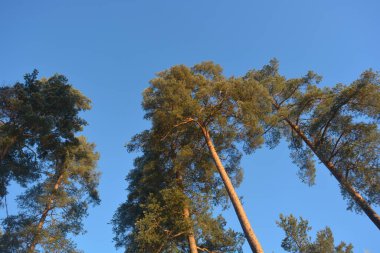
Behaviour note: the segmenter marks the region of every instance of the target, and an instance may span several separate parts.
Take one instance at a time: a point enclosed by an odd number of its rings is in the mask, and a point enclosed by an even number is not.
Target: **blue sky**
[[[380,3],[376,1],[365,1],[337,0],[333,1],[289,0],[250,1],[204,0],[183,1],[179,0],[91,0],[39,1],[0,0],[0,85],[7,85],[22,80],[23,75],[37,67],[41,77],[59,73],[66,75],[72,84],[93,101],[93,109],[83,115],[90,124],[83,133],[95,144],[102,157],[98,166],[102,173],[100,189],[103,204],[90,210],[90,214],[85,223],[88,234],[74,238],[79,247],[88,253],[117,252],[112,243],[112,227],[108,224],[118,205],[127,198],[126,183],[124,179],[132,165],[135,154],[128,154],[123,146],[133,135],[149,127],[149,122],[143,120],[143,112],[141,108],[141,93],[155,73],[176,64],[192,65],[205,60],[215,61],[224,67],[226,75],[240,75],[252,68],[258,68],[274,57],[279,59],[281,72],[288,77],[298,77],[311,69],[325,77],[322,85],[332,85],[339,82],[348,83],[356,79],[361,72],[369,68],[380,70]],[[287,146],[283,143],[274,150],[262,149],[242,160],[246,178],[237,192],[244,197],[245,207],[254,229],[266,252],[283,252],[280,246],[283,233],[274,223],[280,213],[300,215],[309,220],[314,232],[329,224],[337,241],[344,240],[354,244],[355,252],[380,253],[379,232],[366,216],[346,211],[337,183],[322,166],[318,166],[317,185],[311,188],[301,183],[296,175],[297,167],[291,163]],[[235,214],[230,210],[224,213],[230,227],[240,230]],[[10,213],[16,212],[15,206],[10,204]],[[250,252],[247,246],[244,252]]]

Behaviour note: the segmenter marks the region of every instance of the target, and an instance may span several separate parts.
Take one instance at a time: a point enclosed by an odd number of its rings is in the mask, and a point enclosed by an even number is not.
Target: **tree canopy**
[[[314,184],[315,178],[315,156],[327,168],[340,184],[343,197],[348,200],[348,209],[364,212],[380,230],[380,217],[370,205],[380,205],[380,181],[379,154],[380,134],[378,128],[380,109],[380,81],[379,74],[370,70],[363,72],[359,79],[348,85],[340,84],[330,87],[320,88],[316,85],[320,82],[321,77],[312,72],[307,73],[304,77],[287,79],[278,73],[278,61],[274,60],[270,64],[265,66],[260,70],[253,70],[247,73],[244,79],[258,82],[268,89],[273,106],[273,120],[277,119],[276,123],[267,125],[267,142],[272,146],[278,143],[283,135],[288,141],[293,161],[300,167],[300,179],[310,185]]]
[[[285,234],[285,238],[283,239],[281,244],[282,248],[288,252],[297,253],[353,253],[353,246],[344,242],[340,242],[338,245],[334,246],[334,238],[331,230],[328,226],[324,229],[317,232],[314,242],[308,234],[312,228],[307,221],[301,217],[298,219],[292,215],[286,216],[280,214],[280,220],[276,222],[278,226],[284,230]]]
[[[71,142],[75,140],[75,133],[81,130],[86,125],[86,121],[79,116],[78,112],[90,109],[90,100],[84,96],[69,84],[67,79],[62,75],[55,75],[47,79],[37,80],[38,71],[36,70],[29,74],[25,74],[25,83],[17,83],[11,86],[0,87],[0,197],[4,197],[7,193],[7,187],[12,179],[21,184],[19,185],[25,186],[40,176],[41,165],[38,162],[39,159],[44,159],[59,146],[66,142]]]
[[[94,151],[95,145],[87,142],[85,137],[76,135],[87,123],[78,115],[80,111],[90,109],[90,100],[69,84],[63,75],[55,75],[48,79],[37,80],[37,70],[31,74],[25,76],[25,84],[17,83],[12,86],[0,88],[1,106],[1,126],[0,131],[1,137],[1,182],[2,196],[6,195],[6,188],[11,180],[15,180],[23,186],[28,186],[24,193],[17,197],[17,202],[20,210],[18,214],[7,216],[2,223],[2,233],[0,237],[0,252],[7,252],[70,252],[79,252],[70,236],[84,232],[82,220],[87,214],[88,204],[100,204],[97,188],[100,173],[96,171],[96,166],[99,155]]]
[[[359,79],[348,85],[342,84],[320,88],[321,77],[311,71],[299,78],[287,78],[279,74],[278,60],[273,60],[259,70],[252,70],[240,77],[225,77],[222,67],[212,62],[204,62],[190,67],[178,65],[158,73],[143,93],[143,106],[145,117],[152,123],[150,128],[134,136],[127,145],[128,152],[140,152],[126,178],[128,184],[126,201],[119,206],[112,219],[115,247],[123,247],[126,253],[142,252],[215,252],[241,252],[245,236],[253,252],[262,253],[263,249],[251,226],[240,199],[235,190],[243,180],[243,171],[240,164],[243,153],[251,154],[265,143],[273,149],[283,138],[288,142],[292,160],[300,169],[298,174],[301,180],[311,186],[316,182],[316,161],[322,163],[337,180],[349,209],[365,213],[380,230],[380,217],[371,206],[380,206],[380,186],[379,153],[380,135],[378,128],[380,109],[380,75],[372,70],[364,71]],[[97,205],[101,202],[98,194],[99,172],[95,169],[99,157],[94,144],[78,134],[87,123],[79,116],[80,112],[90,109],[90,100],[69,84],[67,78],[58,74],[48,78],[37,79],[38,71],[25,75],[25,82],[0,88],[0,197],[5,199],[10,183],[15,182],[27,189],[17,197],[19,212],[3,218],[0,236],[0,251],[5,252],[80,252],[71,237],[84,232],[82,220],[86,217],[89,205]],[[352,253],[352,245],[343,242],[335,246],[331,229],[327,227],[317,233],[314,242],[308,234],[311,228],[305,219],[281,215],[277,225],[283,229],[286,236],[281,245],[288,252],[312,253]],[[222,212],[232,204],[244,233],[236,232],[228,227]]]
[[[216,178],[215,171],[208,171],[212,161],[206,157],[204,152],[195,152],[199,147],[189,144],[183,148],[178,145],[179,140],[171,142],[162,142],[153,131],[146,131],[135,136],[128,146],[130,151],[138,149],[142,151],[142,155],[135,159],[135,168],[130,171],[127,178],[129,184],[127,201],[120,205],[113,219],[116,247],[125,247],[125,252],[179,252],[190,251],[189,237],[194,237],[194,243],[198,249],[208,250],[212,252],[240,252],[242,244],[242,235],[224,227],[226,223],[222,216],[214,217],[212,211],[215,205],[223,205],[225,201],[225,193],[220,187],[220,180]]]

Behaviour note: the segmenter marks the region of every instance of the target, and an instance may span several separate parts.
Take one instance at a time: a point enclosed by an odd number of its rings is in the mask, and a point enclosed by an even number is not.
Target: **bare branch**
[[[204,252],[213,253],[220,253],[219,251],[215,251],[207,250],[209,249],[202,247],[204,248],[197,246],[197,249]]]
[[[194,119],[192,118],[188,118],[183,121],[173,126],[172,129],[169,130],[160,140],[162,141],[166,139],[174,129],[178,127],[189,123],[194,121]]]

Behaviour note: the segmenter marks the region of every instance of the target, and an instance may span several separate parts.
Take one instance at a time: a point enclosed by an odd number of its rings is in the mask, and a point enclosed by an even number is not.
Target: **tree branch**
[[[194,119],[192,118],[188,118],[183,121],[173,126],[172,129],[169,130],[160,140],[162,141],[166,139],[174,129],[178,127],[189,123],[194,121]]]

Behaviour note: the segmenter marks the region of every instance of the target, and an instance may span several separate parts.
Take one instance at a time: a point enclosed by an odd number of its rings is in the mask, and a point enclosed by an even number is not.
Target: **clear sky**
[[[100,188],[102,204],[90,210],[90,214],[85,223],[88,234],[74,238],[79,247],[88,253],[123,252],[114,248],[112,241],[113,233],[109,222],[118,205],[127,198],[126,183],[124,179],[132,165],[135,154],[128,154],[123,146],[133,135],[149,127],[149,122],[143,120],[143,112],[141,108],[141,93],[155,73],[176,64],[192,65],[210,59],[222,65],[227,75],[241,75],[251,68],[259,68],[273,57],[279,59],[281,72],[288,77],[297,77],[312,69],[324,77],[323,85],[332,85],[339,82],[348,83],[356,79],[361,72],[369,68],[380,70],[380,1],[322,0],[318,1],[304,0],[233,1],[227,0],[88,0],[42,1],[0,0],[0,86],[22,81],[23,75],[35,68],[40,71],[40,77],[60,73],[66,75],[71,83],[93,101],[93,109],[83,115],[90,124],[83,133],[96,143],[101,156],[99,167],[102,173]],[[380,253],[380,233],[368,218],[345,210],[346,205],[340,194],[337,182],[322,166],[318,166],[317,185],[311,188],[301,183],[296,175],[297,169],[290,160],[285,143],[273,150],[263,149],[242,159],[246,178],[237,192],[244,197],[244,205],[254,229],[266,252],[283,252],[280,246],[283,233],[274,223],[280,213],[300,215],[309,220],[314,232],[327,225],[331,227],[337,242],[343,240],[353,243],[356,252]],[[241,230],[234,213],[230,210],[225,213],[228,224],[237,230]],[[11,203],[9,212],[16,213],[15,206]],[[251,252],[246,244],[244,252]]]

